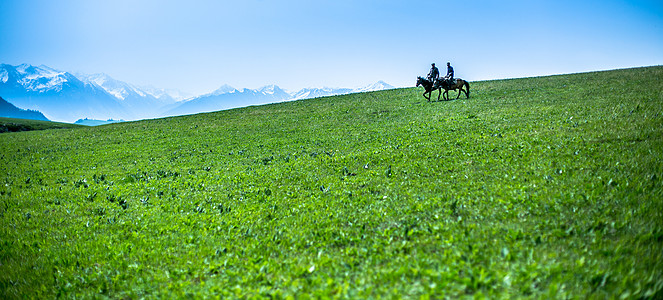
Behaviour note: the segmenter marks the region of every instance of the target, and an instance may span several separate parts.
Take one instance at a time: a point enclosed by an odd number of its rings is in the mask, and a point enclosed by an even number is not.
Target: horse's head
[[[417,79],[416,87],[418,87],[423,84],[423,83],[425,79],[420,76],[418,76]]]

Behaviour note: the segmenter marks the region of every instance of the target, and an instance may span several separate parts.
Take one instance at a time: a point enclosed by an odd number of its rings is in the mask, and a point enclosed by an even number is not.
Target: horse
[[[440,89],[441,89],[441,85],[435,84],[429,80],[419,76],[417,79],[416,87],[419,87],[420,85],[424,87],[425,91],[422,95],[425,98],[429,101],[433,91],[438,89],[438,102],[442,93]],[[426,94],[430,95],[427,98]]]
[[[459,78],[455,78],[455,82],[451,82],[451,83],[446,80],[442,79],[443,80],[439,80],[441,87],[442,88],[446,90],[443,94],[443,99],[448,100],[450,100],[448,96],[448,91],[451,90],[459,90],[456,98],[457,100],[460,96],[461,92],[465,93],[467,99],[469,99],[470,89],[470,87],[469,82]]]
[[[469,82],[459,78],[456,78],[454,83],[450,83],[446,80],[442,79],[435,81],[435,83],[421,77],[417,77],[417,88],[420,84],[426,89],[423,95],[429,102],[432,95],[432,91],[437,90],[439,91],[438,98],[438,102],[441,94],[444,100],[450,100],[448,94],[448,90],[459,90],[456,100],[460,97],[461,92],[465,93],[467,99],[469,99],[470,89]],[[441,89],[445,89],[445,92],[441,93]],[[425,94],[429,94],[428,98]]]

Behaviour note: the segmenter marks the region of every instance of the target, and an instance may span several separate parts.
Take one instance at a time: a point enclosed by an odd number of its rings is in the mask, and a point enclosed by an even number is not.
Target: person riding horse
[[[452,66],[451,67],[450,62],[447,62],[447,73],[444,77],[443,79],[446,80],[449,85],[455,84],[454,83],[453,81],[454,77],[454,70]]]
[[[434,83],[435,81],[439,80],[439,71],[437,67],[436,68],[435,63],[432,63],[431,66],[432,66],[431,69],[428,74],[427,77],[428,80]]]
[[[430,71],[426,79],[422,77],[417,77],[416,87],[423,86],[425,90],[422,96],[430,102],[433,90],[438,90],[438,101],[442,95],[445,100],[449,100],[448,91],[451,90],[458,90],[458,94],[456,98],[457,100],[459,98],[461,93],[464,93],[469,100],[470,91],[470,87],[468,82],[460,78],[454,79],[454,70],[449,61],[447,63],[447,72],[445,76],[440,78],[439,75],[439,70],[436,68],[434,63],[431,64],[432,66]],[[443,94],[440,89],[445,89]]]

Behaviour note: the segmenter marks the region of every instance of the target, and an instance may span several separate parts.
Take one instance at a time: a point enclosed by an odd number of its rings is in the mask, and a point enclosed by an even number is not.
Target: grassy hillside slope
[[[285,297],[296,296],[365,298],[382,296],[452,298],[483,295],[492,298],[662,297],[663,278],[663,66],[614,71],[471,83],[472,99],[430,103],[421,98],[422,89],[411,88],[283,103],[204,114],[77,129],[11,133],[0,135],[0,297],[186,297]]]
[[[56,122],[37,120],[0,117],[0,133],[23,131],[41,130],[50,129],[67,129],[80,127],[80,125]]]

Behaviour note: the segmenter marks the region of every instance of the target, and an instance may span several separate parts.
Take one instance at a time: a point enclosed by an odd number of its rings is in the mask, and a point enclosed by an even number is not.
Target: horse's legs
[[[442,94],[441,89],[438,89],[438,96],[437,101],[440,101],[440,95]]]
[[[427,101],[430,101],[430,98],[425,96],[427,95],[426,94],[429,92],[425,91],[422,95],[423,97],[427,99]]]

